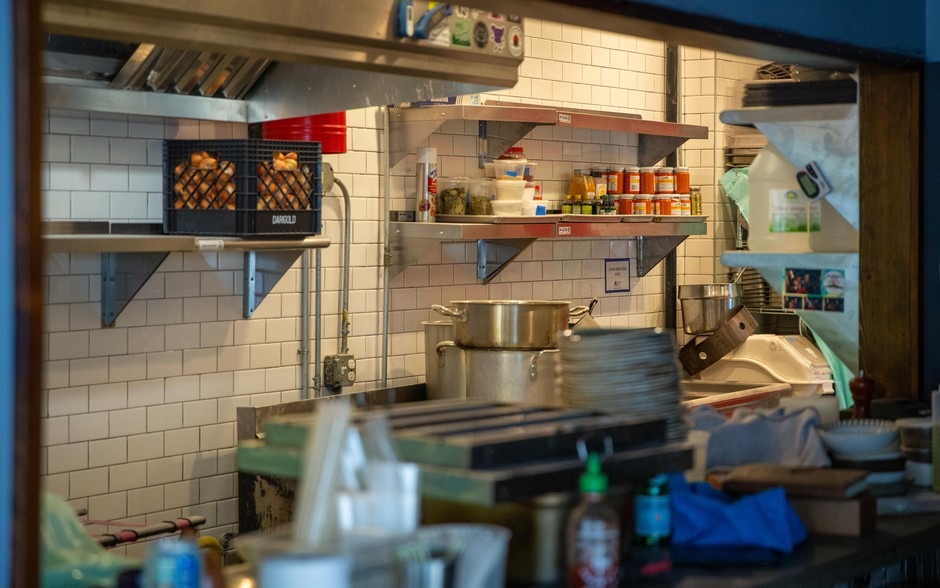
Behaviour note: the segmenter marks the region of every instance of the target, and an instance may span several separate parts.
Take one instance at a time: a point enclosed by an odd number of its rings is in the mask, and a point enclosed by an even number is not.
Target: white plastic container
[[[797,171],[773,145],[769,143],[757,156],[749,170],[749,223],[748,246],[752,251],[771,252],[805,252],[810,250],[810,228],[814,222],[818,224],[819,206],[812,203],[805,196],[796,179]]]
[[[524,179],[519,179],[499,178],[494,180],[495,190],[495,200],[522,200],[526,182]]]
[[[491,203],[494,216],[518,216],[522,214],[522,210],[523,200],[493,200]]]

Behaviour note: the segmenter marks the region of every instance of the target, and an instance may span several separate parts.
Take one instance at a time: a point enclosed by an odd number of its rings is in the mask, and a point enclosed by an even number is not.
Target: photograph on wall
[[[784,308],[794,310],[829,312],[845,312],[846,277],[844,269],[825,269],[785,268],[784,273]]]

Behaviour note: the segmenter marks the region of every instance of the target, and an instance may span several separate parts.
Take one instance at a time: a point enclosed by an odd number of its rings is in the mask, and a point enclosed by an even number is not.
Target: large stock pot
[[[568,301],[463,300],[450,302],[450,307],[433,304],[432,309],[442,315],[453,318],[454,342],[460,347],[470,349],[533,350],[557,348],[557,333],[568,329],[569,317],[580,316],[588,312],[588,307],[582,306],[571,308]]]

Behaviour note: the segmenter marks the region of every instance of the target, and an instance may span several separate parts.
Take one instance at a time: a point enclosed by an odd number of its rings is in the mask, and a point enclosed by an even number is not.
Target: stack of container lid
[[[906,460],[907,473],[913,478],[913,483],[918,486],[927,487],[932,486],[933,475],[932,454],[932,423],[931,418],[906,418],[895,421],[898,428],[902,452]]]

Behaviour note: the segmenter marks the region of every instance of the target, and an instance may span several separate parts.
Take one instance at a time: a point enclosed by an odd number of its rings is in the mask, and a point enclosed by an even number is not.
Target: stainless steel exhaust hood
[[[185,0],[43,0],[42,19],[47,36],[44,77],[47,107],[245,122],[253,122],[368,106],[461,95],[514,86],[523,56],[524,39],[521,18],[420,0],[347,0],[340,5],[319,0],[288,0],[275,4],[250,0],[207,0],[197,3]]]

